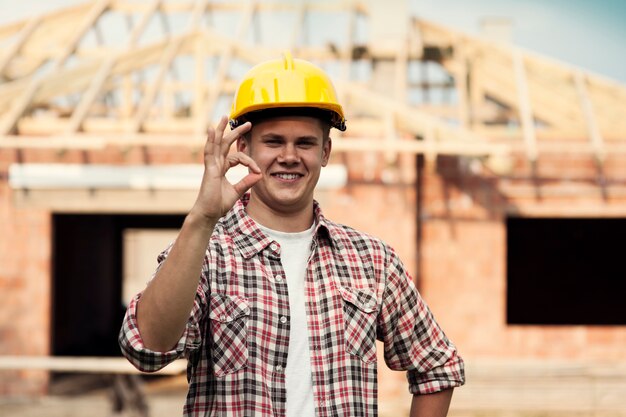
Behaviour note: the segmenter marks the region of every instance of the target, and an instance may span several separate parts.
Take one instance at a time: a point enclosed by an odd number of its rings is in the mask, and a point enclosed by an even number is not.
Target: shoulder
[[[331,221],[326,218],[326,224],[330,235],[333,241],[346,250],[357,252],[362,255],[365,254],[378,254],[386,257],[394,253],[394,250],[385,242],[379,238],[370,234],[353,228],[349,226]]]

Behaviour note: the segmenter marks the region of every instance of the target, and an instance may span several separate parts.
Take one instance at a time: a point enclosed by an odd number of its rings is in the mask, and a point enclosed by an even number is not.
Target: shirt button
[[[275,279],[277,282],[281,282],[283,279],[282,275],[278,274],[280,275],[276,275]]]
[[[280,319],[279,319],[282,324],[284,324],[288,321],[287,317],[283,316],[281,316]]]
[[[275,367],[275,371],[279,373],[283,372],[283,367],[282,365],[278,365],[276,366]]]
[[[277,244],[276,243],[272,243],[270,244],[270,248],[272,251],[276,251],[278,248]]]

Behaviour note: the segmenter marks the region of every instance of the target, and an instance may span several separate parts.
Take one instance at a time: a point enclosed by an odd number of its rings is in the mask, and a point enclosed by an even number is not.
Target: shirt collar
[[[234,243],[241,253],[244,258],[249,259],[269,246],[273,241],[260,229],[258,225],[247,213],[245,209],[249,201],[249,193],[246,193],[237,201],[233,207],[224,217],[222,221],[223,226],[227,234],[231,235]],[[314,232],[314,239],[321,239],[326,238],[334,246],[338,249],[342,247],[337,230],[337,226],[325,218],[318,202],[314,200],[314,213],[316,226]]]

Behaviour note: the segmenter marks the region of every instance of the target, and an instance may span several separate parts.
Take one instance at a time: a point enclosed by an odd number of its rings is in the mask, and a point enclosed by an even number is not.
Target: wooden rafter
[[[574,76],[574,82],[579,93],[581,106],[584,114],[590,141],[594,149],[594,154],[598,163],[602,164],[606,156],[606,152],[604,148],[604,142],[597,124],[592,104],[589,97],[585,76],[581,72],[577,72]]]
[[[208,120],[209,112],[213,110],[216,104],[220,94],[220,86],[226,78],[227,73],[231,64],[231,60],[234,52],[234,49],[231,43],[223,52],[214,78],[209,87],[209,92],[205,102],[204,107],[197,116],[197,123],[194,130],[194,134],[201,135],[205,132],[208,125]],[[257,0],[248,0],[246,9],[244,10],[239,22],[236,32],[236,39],[242,39],[245,35],[254,17],[257,6]]]
[[[188,136],[195,140],[202,136],[221,98],[233,94],[241,63],[254,64],[264,59],[279,56],[284,46],[248,43],[247,29],[254,24],[260,35],[264,20],[279,12],[286,26],[294,27],[287,42],[295,56],[310,60],[332,69],[348,118],[348,131],[338,136],[339,148],[348,149],[356,139],[367,141],[375,138],[397,150],[425,153],[430,161],[440,153],[472,154],[478,147],[483,152],[506,150],[525,153],[531,161],[559,149],[587,152],[600,161],[613,152],[621,152],[626,138],[626,86],[616,82],[528,51],[467,35],[412,17],[405,40],[385,47],[363,40],[359,28],[371,18],[365,3],[353,1],[256,1],[210,2],[206,0],[168,1],[98,0],[0,27],[0,41],[4,47],[0,56],[0,142],[10,147],[32,135],[75,137],[86,142],[95,135],[112,142],[114,133],[135,143],[152,143],[151,139],[160,135]],[[388,89],[374,93],[351,77],[373,62],[383,62],[392,69]],[[323,29],[342,33],[327,44],[313,44],[316,19],[311,19],[312,13],[343,13],[348,24]],[[106,13],[127,19],[139,17],[122,41],[104,42],[109,19],[101,19]],[[431,79],[432,71],[417,83],[410,71],[419,71],[425,61],[435,62],[453,82]],[[454,98],[452,102],[420,102],[412,93],[419,89],[430,92],[431,100],[437,89]],[[240,19],[234,32],[225,33],[216,23],[222,14]],[[161,35],[147,34],[149,24],[158,13],[164,25]],[[102,40],[88,45],[86,34],[102,31]],[[420,146],[404,144],[406,137],[421,137]],[[193,62],[190,68],[179,72],[180,62]],[[182,15],[188,24],[175,26]],[[202,21],[207,12],[211,14],[211,21]],[[215,69],[206,63],[217,62]],[[389,161],[396,157],[387,153]]]

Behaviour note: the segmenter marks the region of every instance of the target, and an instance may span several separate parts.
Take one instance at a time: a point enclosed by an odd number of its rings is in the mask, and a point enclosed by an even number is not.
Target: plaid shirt
[[[410,393],[426,394],[461,385],[464,381],[463,361],[435,321],[394,251],[379,240],[327,220],[315,202],[316,225],[306,277],[305,289],[316,416],[377,416],[377,339],[383,341],[385,362],[391,369],[407,371]],[[285,376],[290,329],[288,295],[279,245],[266,236],[244,210],[248,200],[245,196],[216,226],[207,250],[193,308],[186,328],[176,347],[168,352],[154,352],[144,347],[136,320],[136,310],[141,293],[131,301],[118,339],[124,354],[134,366],[143,371],[156,371],[183,355],[189,358],[188,372],[189,388],[183,416],[285,416],[286,393]],[[158,257],[161,263],[167,255],[167,250]]]

